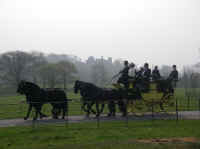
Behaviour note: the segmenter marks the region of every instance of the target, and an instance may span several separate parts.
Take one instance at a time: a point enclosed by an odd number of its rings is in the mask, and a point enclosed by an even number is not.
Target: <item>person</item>
[[[161,77],[160,73],[158,69],[158,66],[155,66],[153,71],[152,72],[152,80],[155,81],[159,80]]]
[[[124,69],[118,73],[121,74],[121,75],[118,80],[117,83],[122,83],[125,87],[127,90],[129,87],[129,78],[131,78],[129,75],[129,70],[130,68],[136,66],[132,63],[130,66],[129,64],[127,60],[125,61],[124,62]]]
[[[174,66],[173,64],[172,69],[172,70],[168,78],[170,80],[173,82],[173,86],[176,87],[176,83],[178,80],[178,72],[175,64]]]
[[[151,72],[151,68],[150,70],[149,65],[150,64],[146,63],[144,65],[144,70],[142,75],[143,81],[144,92],[148,92],[150,88],[150,84]]]
[[[149,69],[149,65],[150,64],[146,63],[144,65],[143,77],[146,81],[150,81],[151,73],[151,69]]]
[[[135,74],[136,78],[140,78],[141,80],[142,76],[143,72],[144,72],[144,68],[142,67],[141,66],[139,71],[135,70],[135,72],[136,76]]]

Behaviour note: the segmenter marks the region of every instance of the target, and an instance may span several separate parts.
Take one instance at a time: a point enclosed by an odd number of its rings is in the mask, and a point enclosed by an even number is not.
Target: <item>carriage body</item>
[[[173,106],[174,104],[174,91],[169,88],[167,87],[161,88],[159,82],[151,81],[148,82],[148,89],[146,88],[142,88],[142,87],[138,89],[138,87],[135,83],[135,80],[131,79],[130,81],[129,79],[129,88],[127,89],[125,89],[124,85],[117,83],[118,84],[113,84],[113,87],[118,90],[123,89],[127,91],[127,95],[128,105],[127,105],[129,113],[130,112],[135,110],[133,109],[143,109],[146,107],[148,108],[154,106],[154,107],[158,107],[161,109],[159,110],[164,110],[164,106]],[[136,93],[142,95],[137,98],[139,96],[135,96]],[[166,82],[167,82],[167,80],[163,80]],[[169,81],[168,83],[170,83]]]

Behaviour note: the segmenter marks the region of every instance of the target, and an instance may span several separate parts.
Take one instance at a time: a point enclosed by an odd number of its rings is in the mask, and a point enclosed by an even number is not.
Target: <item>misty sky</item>
[[[200,47],[200,0],[0,0],[0,53],[13,50],[20,50],[29,51],[36,50],[48,53],[52,52],[61,54],[62,53],[76,55],[84,59],[91,55],[98,57],[109,57],[127,59],[136,63],[141,64],[145,62],[152,64],[176,64],[179,66],[187,65],[196,63],[200,61],[200,54],[198,50]]]

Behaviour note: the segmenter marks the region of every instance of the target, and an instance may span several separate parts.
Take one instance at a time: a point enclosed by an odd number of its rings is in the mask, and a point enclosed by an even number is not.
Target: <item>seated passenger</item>
[[[172,67],[172,71],[169,76],[168,79],[172,81],[173,88],[174,87],[176,87],[176,83],[178,80],[178,72],[176,68],[176,65],[173,65]]]
[[[158,66],[155,66],[153,71],[152,74],[152,80],[155,81],[159,80],[161,77],[159,70],[158,71]]]
[[[150,83],[151,73],[151,69],[149,69],[149,67],[148,63],[145,63],[144,66],[144,71],[142,76],[143,78],[144,92],[148,92],[150,88]]]
[[[149,64],[147,63],[145,63],[144,66],[143,79],[144,77],[145,81],[150,81],[151,73],[151,69],[149,69]]]

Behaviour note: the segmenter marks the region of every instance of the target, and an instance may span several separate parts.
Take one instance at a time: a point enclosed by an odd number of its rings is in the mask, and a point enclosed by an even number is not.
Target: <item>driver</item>
[[[125,88],[128,89],[129,87],[129,80],[128,82],[129,78],[131,78],[129,75],[129,69],[135,67],[135,65],[133,63],[129,65],[128,61],[126,61],[128,60],[124,61],[124,66],[123,70],[122,70],[118,73],[121,74],[121,75],[118,80],[117,83],[121,83],[124,84]]]
[[[176,65],[173,65],[172,68],[172,70],[168,78],[168,79],[173,81],[173,86],[176,87],[176,83],[178,80],[178,72],[176,68]]]

